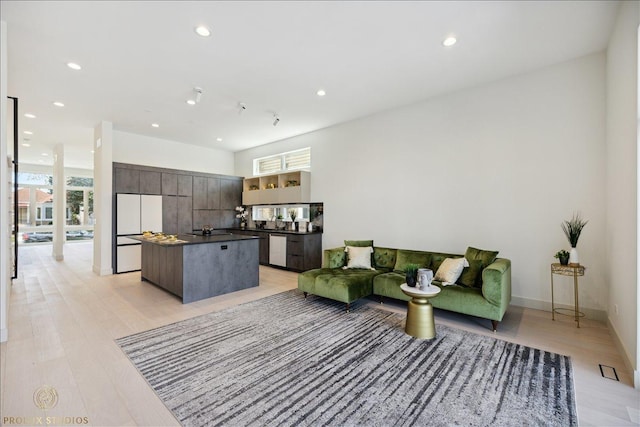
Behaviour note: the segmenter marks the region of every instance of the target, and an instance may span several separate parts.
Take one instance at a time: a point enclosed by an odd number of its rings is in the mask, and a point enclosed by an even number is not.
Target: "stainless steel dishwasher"
[[[269,264],[284,267],[286,267],[287,253],[287,238],[285,235],[269,234]]]

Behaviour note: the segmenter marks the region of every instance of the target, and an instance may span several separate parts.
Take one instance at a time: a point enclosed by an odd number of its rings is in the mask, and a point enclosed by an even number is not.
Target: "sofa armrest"
[[[322,268],[340,268],[346,265],[346,255],[344,247],[337,247],[339,248],[325,249],[323,252],[323,257]]]
[[[511,264],[510,260],[502,258],[498,258],[491,264],[484,269],[482,273],[482,293],[485,299],[490,303],[505,310],[508,306],[511,300]]]

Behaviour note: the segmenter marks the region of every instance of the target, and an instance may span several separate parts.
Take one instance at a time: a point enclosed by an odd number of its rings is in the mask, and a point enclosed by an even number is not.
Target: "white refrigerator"
[[[133,235],[139,235],[144,231],[151,231],[158,232],[162,230],[162,196],[154,195],[116,194],[116,249],[114,265],[115,273],[136,271],[141,269],[141,242],[128,238]]]

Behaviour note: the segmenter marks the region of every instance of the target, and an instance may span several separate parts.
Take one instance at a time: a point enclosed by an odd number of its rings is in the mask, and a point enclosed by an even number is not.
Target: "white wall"
[[[637,105],[638,89],[637,85],[638,73],[638,6],[638,2],[623,2],[620,6],[616,22],[607,51],[607,141],[606,258],[608,269],[607,281],[610,288],[610,293],[608,309],[609,321],[620,342],[628,362],[637,372],[638,368],[636,358],[638,333],[637,326],[637,220],[637,124],[638,116]]]
[[[581,262],[588,267],[588,274],[580,280],[582,305],[602,315],[607,306],[607,288],[605,284],[604,240],[605,70],[605,54],[595,54],[553,66],[525,75],[435,98],[420,103],[268,145],[236,153],[236,174],[250,177],[253,158],[308,146],[312,146],[312,198],[325,204],[323,247],[341,246],[343,239],[372,239],[380,246],[464,253],[468,245],[499,250],[501,256],[512,259],[514,303],[547,308],[550,300],[549,269],[557,250],[570,247],[559,225],[579,210],[588,222],[578,244]],[[572,303],[570,280],[557,293],[563,302]]]
[[[113,131],[113,161],[116,162],[158,167],[191,171],[229,175],[234,175],[234,156],[232,152],[211,148],[202,147],[166,140],[118,131]]]
[[[8,147],[7,128],[7,29],[5,21],[0,21],[0,143],[0,199],[5,207],[9,199],[9,183],[8,176],[9,170],[7,162]],[[5,342],[8,338],[8,313],[11,278],[10,257],[10,227],[8,210],[4,208],[0,210],[0,342]]]

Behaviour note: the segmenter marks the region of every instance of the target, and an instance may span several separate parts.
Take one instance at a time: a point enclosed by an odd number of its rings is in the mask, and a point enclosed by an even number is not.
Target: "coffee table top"
[[[422,298],[429,297],[433,297],[437,295],[441,292],[440,288],[434,285],[430,285],[430,286],[423,290],[417,287],[410,287],[405,283],[400,285],[401,290],[407,295],[411,297]]]

